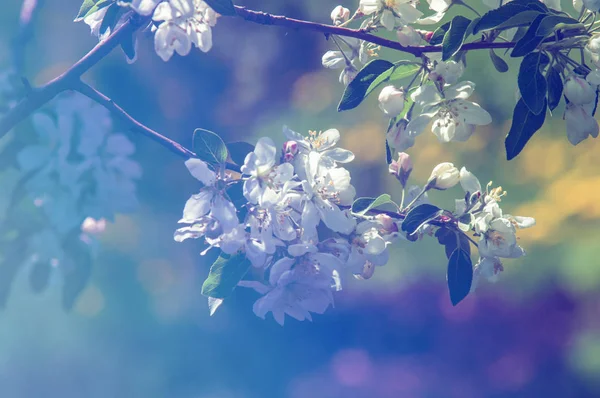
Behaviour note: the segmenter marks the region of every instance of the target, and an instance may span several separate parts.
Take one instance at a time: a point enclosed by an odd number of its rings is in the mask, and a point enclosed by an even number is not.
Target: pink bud
[[[432,31],[426,31],[428,32],[424,32],[423,37],[425,41],[429,43],[432,37],[434,32]]]
[[[381,225],[381,232],[385,235],[393,234],[398,232],[398,226],[393,218],[386,214],[379,214],[375,216],[375,218]]]
[[[398,156],[398,160],[392,162],[389,166],[389,173],[396,177],[404,188],[413,169],[413,165],[409,155],[407,153],[401,152]]]
[[[296,155],[298,151],[298,146],[297,142],[292,140],[293,141],[288,141],[284,143],[283,148],[284,153],[287,154]]]

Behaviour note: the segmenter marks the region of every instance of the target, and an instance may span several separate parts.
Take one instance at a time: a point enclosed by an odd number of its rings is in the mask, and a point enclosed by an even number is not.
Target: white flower
[[[586,48],[589,52],[597,54],[600,54],[600,34],[594,34],[589,40],[587,44],[586,43]]]
[[[397,30],[397,34],[398,42],[403,46],[418,46],[421,42],[423,40],[421,34],[415,29],[411,26],[407,25]]]
[[[238,220],[235,206],[226,198],[222,182],[221,176],[217,176],[203,160],[191,158],[187,160],[185,164],[191,175],[205,185],[198,194],[192,195],[186,203],[183,211],[183,215],[179,222],[192,225],[178,229],[175,233],[174,239],[179,242],[189,238],[199,238],[205,235],[213,239],[224,233],[228,233],[238,225]]]
[[[380,16],[380,21],[382,26],[391,31],[398,25],[402,26],[408,24],[414,23],[422,16],[422,12],[416,9],[413,3],[409,0],[360,0],[359,7],[359,11],[366,15],[376,14]]]
[[[348,163],[354,160],[354,155],[351,151],[344,149],[335,147],[341,138],[340,133],[337,129],[329,129],[323,132],[309,131],[309,136],[305,137],[285,126],[283,132],[287,139],[297,144],[297,151],[294,155],[293,161],[295,169],[301,179],[305,179],[304,168],[308,154],[312,151],[320,154],[320,162],[327,166],[333,166],[339,163]]]
[[[452,4],[453,0],[427,0],[428,4],[429,4],[429,8],[437,13],[445,13]]]
[[[407,128],[408,120],[403,118],[394,124],[388,131],[386,135],[386,138],[389,145],[394,148],[398,151],[404,151],[414,146],[415,141],[415,137],[409,134]]]
[[[440,190],[444,190],[452,187],[459,183],[460,179],[460,172],[453,164],[448,162],[444,162],[437,165],[433,170],[428,180],[428,185],[431,185],[432,188]]]
[[[462,75],[464,70],[464,67],[462,63],[453,61],[439,61],[436,65],[432,72],[429,74],[429,78],[434,81],[439,81],[443,84],[455,84]]]
[[[346,266],[357,276],[363,279],[369,279],[373,274],[373,266],[381,266],[386,264],[389,258],[389,253],[386,249],[389,242],[382,237],[379,231],[379,223],[367,220],[358,224],[354,232],[350,237],[351,249]]]
[[[566,128],[568,140],[572,145],[576,145],[590,136],[594,138],[598,137],[599,131],[599,124],[591,114],[594,104],[592,103],[585,105],[577,105],[573,103],[569,103],[566,108],[565,113]]]
[[[524,249],[517,245],[516,228],[510,220],[506,218],[496,218],[489,223],[487,231],[483,234],[478,244],[478,251],[482,257],[491,257],[514,258],[520,257],[525,255]]]
[[[265,137],[258,140],[255,150],[246,156],[244,164],[241,168],[242,174],[250,176],[244,181],[244,195],[249,202],[255,204],[260,203],[263,195],[267,188],[275,188],[281,186],[292,178],[294,173],[292,164],[286,163],[276,166],[277,156],[277,150],[272,139]]]
[[[473,280],[471,290],[471,292],[476,291],[475,290],[478,285],[481,278],[485,278],[489,282],[493,283],[497,282],[499,273],[504,270],[503,266],[499,258],[495,257],[480,257],[479,261],[474,265],[473,276]]]
[[[576,105],[582,105],[590,103],[596,99],[596,89],[589,84],[586,80],[580,77],[574,75],[570,75],[565,81],[564,90],[564,94],[569,101]]]
[[[320,219],[331,230],[345,234],[349,234],[354,228],[356,221],[348,211],[341,210],[338,206],[351,206],[355,196],[355,189],[350,183],[350,174],[346,169],[339,167],[328,167],[321,162],[321,154],[312,151],[306,159],[306,179],[303,183],[303,189],[306,194],[306,199],[302,214],[302,227],[310,235],[314,235]]]
[[[404,109],[405,95],[403,88],[397,89],[394,85],[390,85],[383,88],[378,97],[379,105],[380,109],[387,115],[391,117],[395,117],[399,115]]]
[[[212,28],[216,23],[217,14],[203,1],[198,0],[171,0],[159,3],[153,14],[153,21],[163,21],[158,27],[155,33],[155,52],[165,61],[169,60],[175,52],[183,56],[187,55],[191,49],[192,43],[203,52],[208,52],[212,46]]]
[[[344,68],[340,74],[339,78],[339,82],[345,85],[346,86],[351,83],[358,73],[358,71],[353,65],[347,64],[348,65]]]
[[[596,12],[598,12],[600,9],[600,0],[582,0],[584,7],[591,11]]]
[[[334,25],[339,25],[349,20],[350,16],[350,10],[340,5],[338,5],[332,10],[331,14],[331,18]]]
[[[420,134],[431,120],[433,123],[432,130],[441,142],[460,141],[466,141],[473,133],[476,125],[485,125],[491,123],[491,115],[477,104],[466,100],[474,92],[474,84],[470,82],[463,82],[443,89],[444,97],[442,97],[434,86],[430,85],[420,87],[411,94],[411,98],[422,108],[421,114],[410,121],[407,127],[409,134],[414,135]]]
[[[474,175],[474,174],[470,172],[463,166],[460,171],[460,183],[462,187],[465,192],[471,194],[471,195],[481,191],[481,185],[478,179]]]
[[[129,6],[139,14],[144,16],[148,16],[152,14],[157,5],[164,0],[132,0],[124,4]]]
[[[325,68],[334,69],[338,69],[346,66],[347,61],[344,55],[341,51],[327,51],[322,58],[322,64]]]
[[[339,259],[332,254],[316,252],[316,247],[307,247],[303,250],[297,250],[301,254],[292,258],[286,256],[274,263],[270,270],[269,279],[269,285],[265,285],[259,282],[249,281],[243,281],[239,283],[240,286],[253,288],[265,296],[257,300],[253,307],[255,314],[264,319],[268,312],[272,312],[274,318],[280,325],[284,324],[286,314],[300,321],[307,319],[312,320],[311,312],[321,314],[333,303],[332,286],[339,285],[339,270],[342,265]]]

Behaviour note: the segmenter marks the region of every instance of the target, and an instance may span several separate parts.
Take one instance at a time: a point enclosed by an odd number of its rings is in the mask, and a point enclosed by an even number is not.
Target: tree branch
[[[89,52],[82,58],[62,74],[44,85],[31,91],[29,95],[7,113],[0,121],[0,139],[17,124],[57,95],[62,92],[70,89],[79,82],[81,76],[119,45],[123,38],[133,33],[147,22],[148,18],[142,18],[136,15],[132,15],[126,22],[117,29],[105,40],[99,43]]]

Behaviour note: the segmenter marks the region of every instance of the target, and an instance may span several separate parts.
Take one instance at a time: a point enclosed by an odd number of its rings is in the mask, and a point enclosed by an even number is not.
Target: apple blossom
[[[394,117],[400,114],[404,110],[405,94],[403,88],[397,89],[394,85],[390,85],[383,88],[378,97],[380,109],[387,115],[391,117]]]

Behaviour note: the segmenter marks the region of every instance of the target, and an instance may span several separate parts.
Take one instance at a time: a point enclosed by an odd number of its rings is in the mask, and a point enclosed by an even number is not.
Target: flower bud
[[[344,84],[346,86],[355,78],[358,72],[355,67],[351,65],[347,65],[341,73],[339,79],[340,83]]]
[[[434,32],[432,31],[429,31],[425,32],[423,37],[426,42],[428,43],[430,42]]]
[[[583,106],[572,103],[568,104],[565,112],[565,116],[567,135],[568,139],[572,145],[576,145],[587,138],[590,134],[594,138],[598,137],[599,131],[599,126],[594,117],[589,114]]]
[[[341,51],[327,51],[322,57],[322,65],[326,68],[333,69],[337,69],[342,67],[346,64],[346,60],[343,55]]]
[[[383,88],[378,98],[380,107],[383,112],[390,117],[394,117],[398,115],[403,111],[404,107],[405,98],[405,94],[403,89],[398,89],[392,85]]]
[[[296,155],[298,152],[298,144],[296,141],[290,140],[291,141],[286,141],[283,146],[283,150],[285,154],[289,153],[293,155]]]
[[[396,161],[394,160],[389,166],[389,173],[396,177],[404,188],[413,169],[413,165],[409,155],[401,151],[398,156],[398,160]]]
[[[420,44],[422,39],[421,35],[417,30],[410,26],[407,25],[402,28],[397,30],[398,42],[403,46],[416,46]]]
[[[91,217],[87,217],[81,224],[81,231],[90,235],[98,235],[104,232],[106,228],[106,220],[103,218],[97,220]]]
[[[582,105],[590,103],[595,100],[596,96],[596,90],[584,79],[580,77],[574,75],[570,75],[565,81],[564,90],[564,94],[569,101],[577,105]]]
[[[350,10],[340,5],[339,5],[335,7],[331,13],[331,18],[334,24],[335,25],[339,25],[349,20],[350,16]]]
[[[379,214],[374,217],[381,226],[379,232],[384,235],[388,235],[399,232],[398,226],[393,218],[386,214]]]
[[[443,190],[450,188],[456,185],[460,180],[460,172],[453,164],[448,162],[444,162],[437,165],[433,170],[428,182],[427,186],[434,189]]]
[[[462,75],[464,70],[462,63],[458,63],[454,61],[448,61],[444,62],[438,62],[433,70],[429,75],[430,79],[435,82],[440,82],[447,84],[455,84]]]

